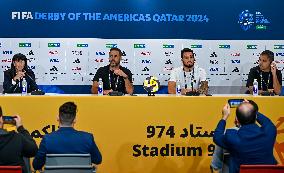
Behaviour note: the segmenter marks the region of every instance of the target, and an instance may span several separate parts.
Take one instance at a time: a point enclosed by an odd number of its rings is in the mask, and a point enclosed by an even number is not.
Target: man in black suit
[[[20,53],[14,55],[12,60],[11,67],[9,70],[4,71],[4,81],[3,83],[4,93],[21,93],[22,91],[22,82],[24,77],[27,83],[27,92],[38,90],[38,87],[35,81],[35,76],[34,72],[30,69],[28,69],[26,56]]]

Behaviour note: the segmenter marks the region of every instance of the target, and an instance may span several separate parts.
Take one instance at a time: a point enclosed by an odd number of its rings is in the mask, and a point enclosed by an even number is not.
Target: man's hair
[[[194,57],[194,53],[192,49],[186,48],[185,48],[181,50],[181,58],[183,58],[183,54],[186,52],[192,52],[193,53],[193,57]]]
[[[114,47],[110,49],[110,53],[112,51],[118,51],[120,56],[122,56],[122,51],[118,48]]]
[[[2,117],[2,114],[3,116],[1,105],[0,107],[0,117]]]
[[[16,54],[15,54],[12,59],[11,68],[13,70],[15,70],[15,66],[14,66],[13,62],[18,61],[24,60],[23,61],[25,62],[25,66],[24,69],[27,70],[27,59],[25,55],[20,53]]]
[[[249,99],[249,103],[243,103],[238,106],[236,110],[236,115],[238,120],[241,125],[243,125],[254,124],[256,120],[256,115],[258,111],[258,106],[254,101],[250,100]],[[254,107],[251,110],[247,111],[241,111],[239,108],[239,107],[244,104],[250,104]]]
[[[71,126],[76,116],[77,109],[77,105],[73,102],[68,102],[64,103],[64,104],[60,106],[59,111],[59,116],[60,122],[62,125]]]
[[[260,55],[263,55],[261,56],[265,55],[269,58],[270,62],[274,61],[274,53],[273,52],[269,50],[267,50],[263,51]]]

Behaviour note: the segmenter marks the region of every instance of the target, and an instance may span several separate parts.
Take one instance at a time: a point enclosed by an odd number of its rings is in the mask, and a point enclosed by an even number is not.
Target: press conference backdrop
[[[93,77],[98,67],[108,64],[108,52],[111,47],[119,47],[124,51],[122,65],[132,70],[134,83],[137,86],[142,85],[144,79],[151,74],[158,77],[162,85],[166,85],[172,68],[180,66],[180,50],[186,46],[195,50],[198,65],[206,70],[210,87],[212,93],[240,93],[244,92],[245,81],[250,68],[257,65],[258,56],[264,49],[269,49],[275,52],[278,68],[283,71],[284,41],[284,36],[281,32],[284,24],[282,9],[284,2],[273,0],[268,2],[264,0],[256,1],[251,0],[231,2],[222,0],[217,2],[208,0],[198,1],[165,1],[161,0],[153,1],[97,1],[85,0],[81,1],[69,0],[54,1],[2,0],[0,4],[1,8],[0,15],[0,45],[1,71],[9,68],[13,54],[20,52],[27,55],[30,68],[35,71],[38,84],[42,86],[65,86],[65,88],[78,88],[84,86],[82,93],[89,92]],[[3,81],[3,75],[1,75],[0,80]]]
[[[172,69],[181,65],[180,56],[180,50],[185,47],[191,48],[195,51],[197,64],[205,69],[207,73],[207,79],[211,87],[228,86],[233,86],[238,87],[245,86],[250,67],[256,66],[261,51],[268,49],[275,51],[275,57],[278,68],[283,71],[284,67],[284,52],[280,46],[284,41],[255,41],[239,40],[235,41],[223,40],[186,40],[138,39],[134,40],[124,39],[119,40],[101,39],[49,39],[45,38],[35,39],[2,39],[2,46],[0,49],[2,53],[1,62],[1,71],[7,70],[11,64],[13,54],[20,52],[27,54],[29,67],[35,71],[38,85],[88,85],[92,84],[92,79],[98,68],[108,64],[108,52],[111,47],[120,47],[123,51],[123,57],[121,64],[131,70],[133,74],[134,85],[141,85],[147,76],[152,75],[157,76],[162,85],[167,85],[170,75]],[[0,79],[3,81],[3,74]]]

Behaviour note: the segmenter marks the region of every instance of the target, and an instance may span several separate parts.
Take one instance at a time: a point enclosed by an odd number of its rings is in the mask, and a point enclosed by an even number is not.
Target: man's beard
[[[266,68],[264,68],[264,67],[259,65],[260,70],[265,71],[265,70],[269,70],[270,71],[271,70],[270,66]]]
[[[116,63],[115,61],[110,61],[110,65],[111,67],[115,67],[119,66],[120,63]]]
[[[195,65],[193,64],[188,64],[190,65],[183,64],[184,66],[188,68],[191,68]]]

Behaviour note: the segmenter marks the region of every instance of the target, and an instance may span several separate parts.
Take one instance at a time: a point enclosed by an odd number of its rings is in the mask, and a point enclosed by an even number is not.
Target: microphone
[[[38,90],[38,86],[35,81],[27,72],[26,70],[25,73],[26,71],[25,76],[26,76],[31,80],[36,87],[37,89],[35,90]]]
[[[25,73],[25,77],[26,76],[32,80],[34,82],[35,82],[33,78],[27,73]]]

